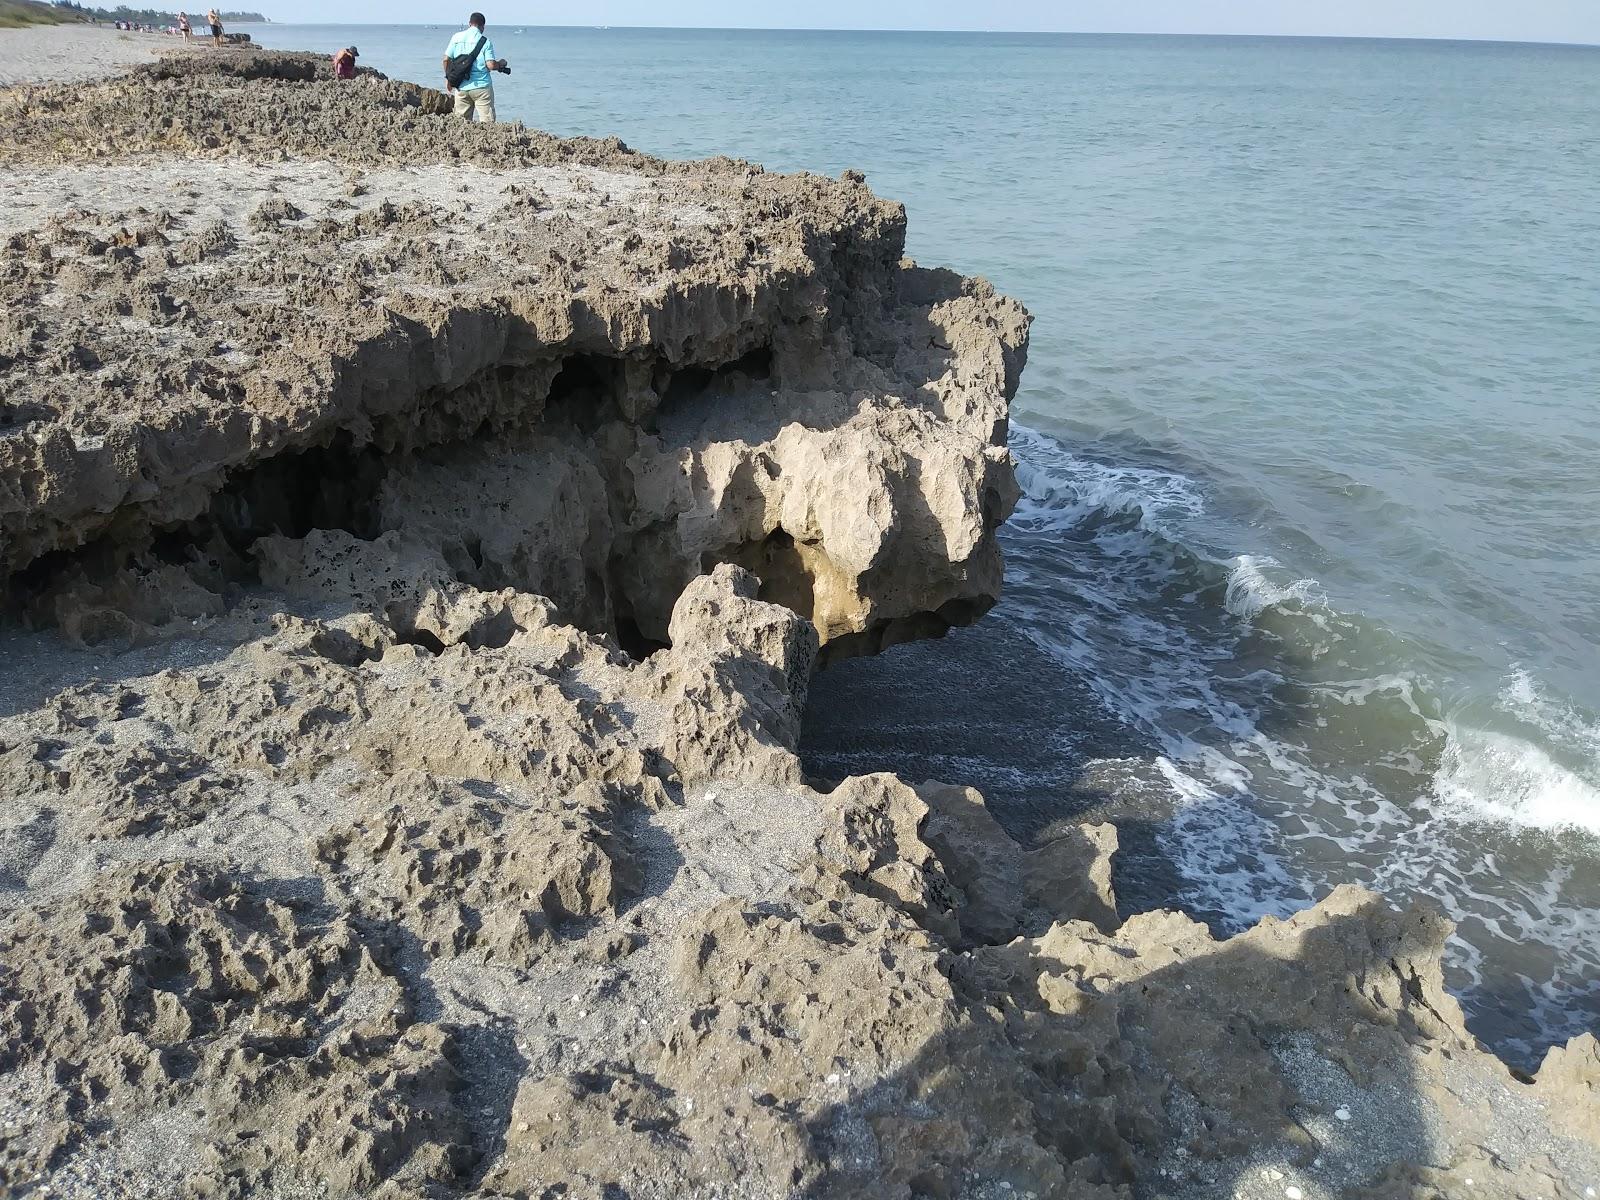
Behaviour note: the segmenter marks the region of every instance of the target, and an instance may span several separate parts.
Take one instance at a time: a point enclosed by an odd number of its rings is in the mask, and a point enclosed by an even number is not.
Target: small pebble
[[[841,1078],[838,1073],[831,1073],[826,1076],[826,1082],[831,1085],[839,1083]]]
[[[530,1127],[528,1122],[519,1122],[516,1127],[518,1133],[526,1133],[529,1131]]]
[[[712,802],[717,801],[718,793],[714,791],[708,791],[704,797],[707,802]]]
[[[1291,1186],[1285,1189],[1285,1195],[1288,1200],[1304,1200],[1304,1193],[1298,1186]]]
[[[1337,1119],[1342,1122],[1348,1122],[1353,1118],[1349,1108],[1341,1107],[1336,1110],[1334,1114]]]

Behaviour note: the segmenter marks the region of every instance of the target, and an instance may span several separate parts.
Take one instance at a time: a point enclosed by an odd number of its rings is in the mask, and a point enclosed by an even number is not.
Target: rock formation
[[[1440,979],[1444,922],[1352,890],[1223,943],[1181,914],[1120,914],[1109,881],[1116,831],[1086,826],[1040,847],[1014,845],[970,789],[873,775],[819,788],[794,756],[809,678],[819,663],[976,619],[1001,586],[994,532],[1014,504],[1005,415],[1024,360],[1027,315],[987,286],[903,261],[904,213],[856,178],[773,177],[742,163],[665,164],[611,145],[450,124],[426,90],[369,77],[331,106],[309,58],[244,54],[178,61],[85,89],[0,94],[11,144],[0,354],[0,566],[8,609],[0,684],[0,1176],[11,1190],[76,1196],[803,1197],[1579,1195],[1596,1178],[1594,1042],[1575,1041],[1528,1086],[1475,1046]]]
[[[757,569],[765,592],[812,619],[831,652],[860,650],[978,616],[998,594],[1001,567],[992,534],[1016,499],[1004,442],[1006,406],[1024,361],[1027,315],[983,284],[903,263],[904,209],[875,198],[858,178],[773,177],[740,163],[670,166],[615,147],[578,147],[518,130],[468,131],[431,118],[396,120],[415,88],[368,80],[343,119],[299,122],[314,101],[298,60],[265,55],[223,60],[236,75],[153,70],[72,96],[26,91],[3,102],[25,170],[4,221],[6,327],[0,331],[0,572],[10,575],[52,553],[107,550],[124,556],[153,541],[182,542],[232,577],[258,536],[340,528],[365,538],[393,530],[473,585],[546,594],[582,627],[664,642],[673,602],[689,581],[720,561]],[[80,158],[116,126],[124,149],[215,146],[208,156],[162,154],[84,169]],[[239,161],[270,126],[277,146],[319,154],[281,164]],[[129,126],[128,112],[173,114]]]

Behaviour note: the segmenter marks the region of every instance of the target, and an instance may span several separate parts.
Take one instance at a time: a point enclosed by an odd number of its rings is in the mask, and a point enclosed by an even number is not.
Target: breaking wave
[[[1529,671],[1518,668],[1487,698],[1425,666],[1417,649],[1370,617],[1341,610],[1322,584],[1266,555],[1223,548],[1240,530],[1212,512],[1208,487],[1182,471],[1076,455],[1032,428],[1012,427],[1024,497],[1007,532],[1008,592],[1003,610],[1037,646],[1080,677],[1111,717],[1152,744],[1148,781],[1167,792],[1169,809],[1157,835],[1162,851],[1184,882],[1174,900],[1226,931],[1296,910],[1341,882],[1366,883],[1400,901],[1425,896],[1442,905],[1463,928],[1452,953],[1452,979],[1486,1039],[1529,1061],[1549,1039],[1600,1018],[1600,930],[1586,886],[1600,848],[1600,722],[1546,691]]]
[[[1267,609],[1292,603],[1307,607],[1327,604],[1315,579],[1303,578],[1286,584],[1274,583],[1267,574],[1267,569],[1281,566],[1275,558],[1241,555],[1234,559],[1228,577],[1224,603],[1228,611],[1242,618],[1251,619]]]
[[[1513,672],[1499,695],[1499,710],[1535,736],[1499,731],[1451,728],[1433,788],[1442,813],[1459,820],[1482,821],[1530,829],[1600,835],[1600,770],[1600,724],[1586,720],[1572,705],[1552,700],[1528,672],[1520,668]]]

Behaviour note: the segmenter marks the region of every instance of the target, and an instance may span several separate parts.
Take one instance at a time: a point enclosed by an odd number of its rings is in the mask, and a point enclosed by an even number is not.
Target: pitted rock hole
[[[552,425],[566,423],[583,432],[593,432],[603,421],[616,416],[619,402],[627,392],[623,360],[596,355],[578,354],[565,359],[550,385],[544,409],[545,422]]]

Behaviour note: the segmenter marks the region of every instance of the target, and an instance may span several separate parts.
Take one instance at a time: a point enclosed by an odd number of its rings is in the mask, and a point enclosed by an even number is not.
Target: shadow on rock
[[[1287,1187],[1340,1195],[1392,1160],[1429,1161],[1432,1149],[1411,1063],[1419,1048],[1458,1044],[1452,1004],[1433,981],[1442,922],[1424,910],[1396,915],[1374,896],[1349,889],[1290,922],[1266,924],[1229,942],[1214,943],[1201,925],[1175,913],[1145,913],[1109,936],[1081,923],[1058,924],[1042,937],[972,950],[948,962],[949,975],[963,1010],[954,1028],[931,1041],[906,1068],[827,1109],[808,1124],[827,1169],[806,1193],[811,1197],[908,1196],[1284,1195]]]

